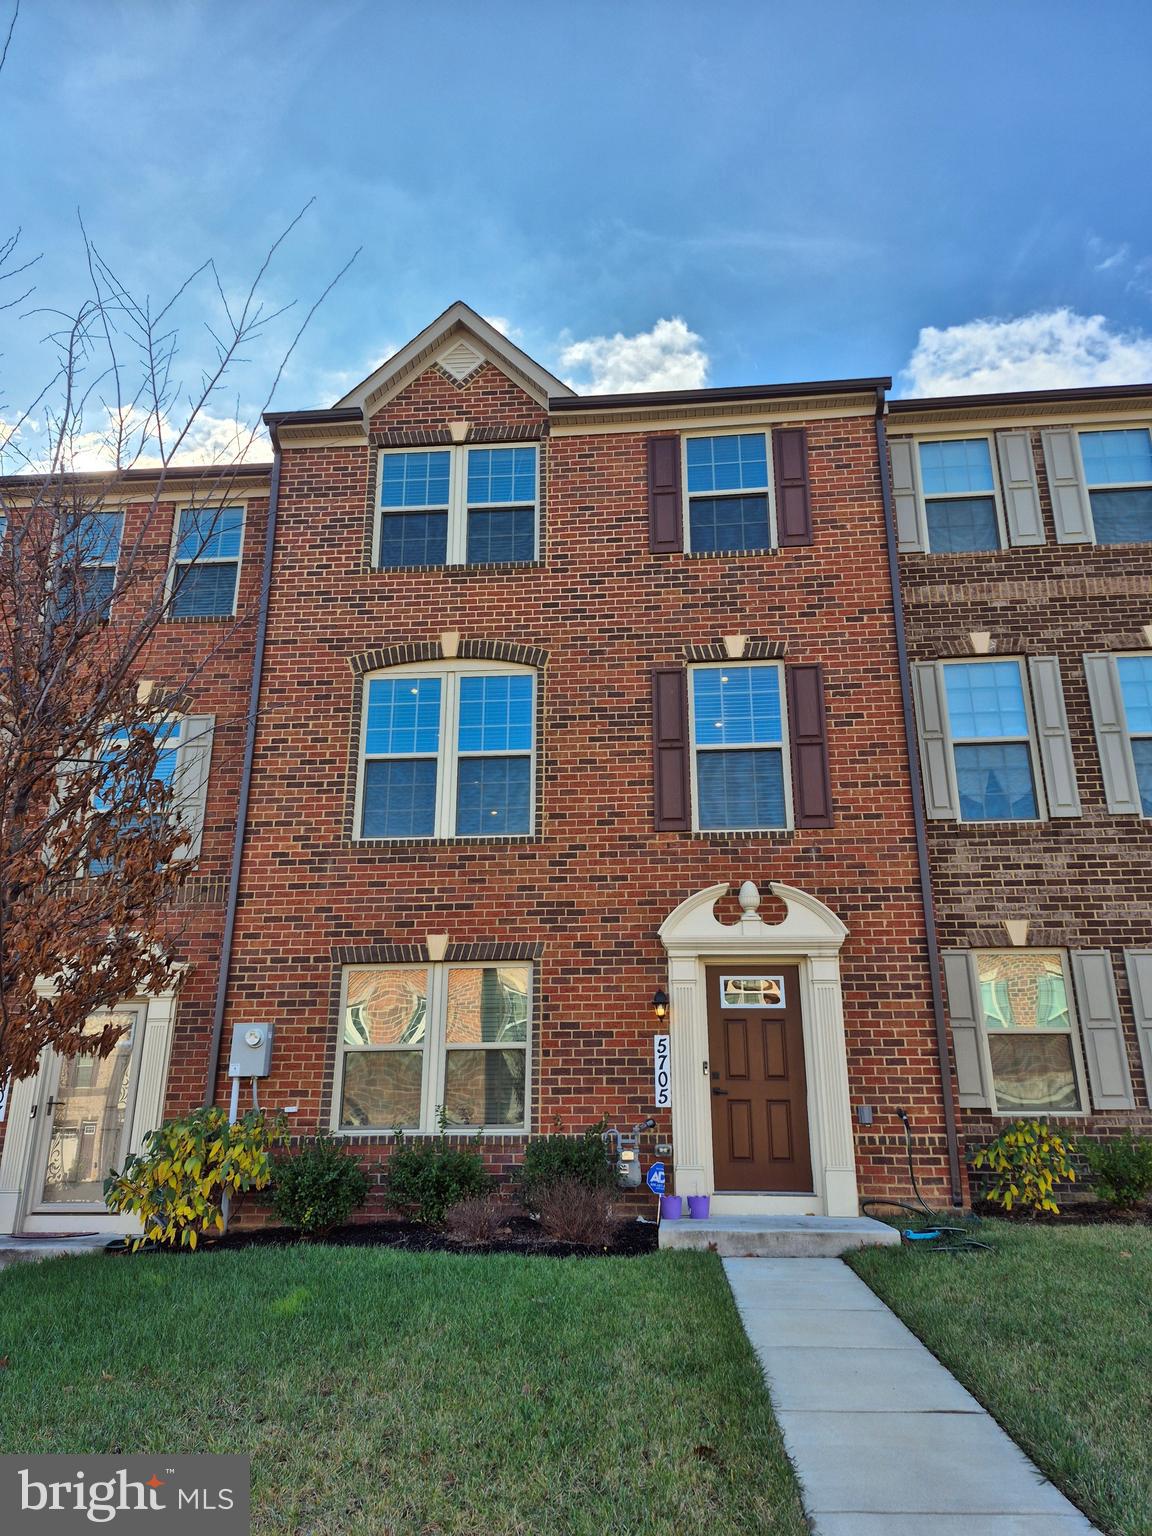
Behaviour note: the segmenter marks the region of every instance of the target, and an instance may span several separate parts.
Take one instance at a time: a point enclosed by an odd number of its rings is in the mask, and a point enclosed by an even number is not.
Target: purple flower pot
[[[702,1220],[709,1218],[710,1202],[710,1195],[689,1195],[687,1199],[689,1214],[692,1219]]]
[[[683,1200],[681,1196],[665,1194],[660,1197],[660,1211],[662,1220],[679,1220],[682,1215]]]

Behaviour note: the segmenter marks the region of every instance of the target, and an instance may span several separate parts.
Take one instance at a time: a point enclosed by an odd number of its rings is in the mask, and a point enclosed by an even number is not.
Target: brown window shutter
[[[795,824],[799,828],[831,827],[833,823],[822,668],[819,664],[789,664],[786,668],[786,681]]]
[[[661,830],[691,830],[691,810],[689,763],[687,672],[683,667],[655,669],[653,673],[654,810],[656,829]]]
[[[806,428],[774,428],[772,433],[778,545],[783,547],[809,545],[813,543],[810,502]]]
[[[678,552],[683,550],[682,502],[681,497],[681,444],[679,436],[648,438],[648,469],[649,546],[651,552]]]

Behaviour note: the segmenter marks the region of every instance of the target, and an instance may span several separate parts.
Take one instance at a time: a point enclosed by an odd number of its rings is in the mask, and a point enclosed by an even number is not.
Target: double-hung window
[[[711,436],[689,436],[684,439],[685,470],[688,510],[688,547],[691,552],[704,553],[761,550],[772,546],[771,479],[767,436],[765,432]]]
[[[170,615],[176,618],[205,617],[231,617],[235,612],[244,523],[244,507],[234,506],[221,508],[199,507],[181,509],[178,514],[171,586]]]
[[[101,819],[115,837],[140,831],[156,818],[183,824],[188,840],[174,851],[175,858],[192,858],[199,853],[204,821],[205,802],[214,730],[213,716],[188,715],[158,720],[146,727],[155,741],[156,753],[147,784],[124,768],[124,754],[131,740],[125,728],[109,728],[103,739],[91,802],[94,817]],[[99,839],[106,852],[89,860],[88,873],[103,874],[117,866],[107,835]],[[136,807],[129,817],[124,808],[127,799]],[[155,804],[150,804],[151,784],[156,786]]]
[[[104,618],[108,617],[114,592],[123,525],[123,514],[119,512],[89,512],[81,515],[67,531],[63,539],[66,589],[76,591],[82,611]]]
[[[1083,1108],[1078,1050],[1074,1034],[1072,994],[1062,953],[1023,949],[973,952],[979,1001],[991,1075],[991,1109],[1002,1114],[1057,1113],[1077,1112]]]
[[[943,672],[961,821],[1033,820],[1040,816],[1033,751],[1031,723],[1021,662],[1017,660],[944,663]]]
[[[361,838],[485,837],[531,833],[533,820],[535,675],[529,668],[500,668],[484,662],[463,662],[433,667],[395,669],[366,678],[358,834]]]
[[[981,551],[999,549],[1001,542],[990,441],[985,436],[979,438],[921,442],[918,446],[921,488],[923,493],[929,550],[933,552]]]
[[[525,964],[497,963],[484,965],[358,966],[345,969],[341,1040],[333,1125],[342,1131],[408,1129],[433,1132],[442,1116],[453,1129],[527,1130],[528,1052],[531,1010],[531,967]]]
[[[382,567],[530,561],[536,559],[539,455],[536,444],[487,447],[458,446],[427,450],[383,450],[380,455],[379,512],[376,564]]]
[[[1152,816],[1152,655],[1124,655],[1114,658],[1123,706],[1132,759],[1144,816]]]
[[[781,666],[773,662],[753,665],[699,666],[691,668],[690,719],[696,828],[703,830],[756,829],[788,826],[786,728]]]
[[[1090,504],[1096,544],[1107,544],[1152,541],[1152,436],[1147,428],[1079,432],[1079,444],[1085,484]]]

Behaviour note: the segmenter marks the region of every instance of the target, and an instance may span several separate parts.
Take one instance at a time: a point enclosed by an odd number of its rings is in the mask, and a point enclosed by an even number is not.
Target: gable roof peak
[[[460,383],[485,361],[490,361],[547,409],[549,397],[572,396],[576,392],[537,363],[517,345],[462,300],[457,300],[416,336],[343,397],[332,408],[359,407],[366,420],[374,409],[432,363],[438,363]]]

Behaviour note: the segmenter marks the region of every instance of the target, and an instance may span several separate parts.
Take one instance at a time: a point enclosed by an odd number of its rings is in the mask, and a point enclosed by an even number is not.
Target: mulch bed
[[[1007,1211],[987,1200],[975,1200],[971,1209],[980,1217],[1011,1221],[1029,1225],[1068,1226],[1082,1226],[1102,1224],[1137,1225],[1152,1225],[1152,1207],[1145,1206],[1129,1210],[1120,1210],[1104,1202],[1092,1199],[1071,1201],[1056,1214],[1048,1212],[1033,1213],[1020,1208]]]
[[[619,1221],[611,1242],[601,1247],[551,1241],[541,1233],[539,1225],[528,1217],[512,1217],[498,1240],[485,1243],[465,1243],[415,1222],[399,1220],[351,1224],[334,1230],[322,1240],[326,1244],[351,1247],[384,1246],[414,1252],[439,1252],[469,1255],[504,1254],[552,1258],[631,1257],[657,1251],[659,1226],[630,1220]],[[245,1230],[242,1226],[217,1239],[202,1239],[195,1252],[291,1245],[310,1241],[285,1228],[262,1227]],[[153,1251],[182,1254],[191,1253],[190,1248],[165,1248]],[[107,1252],[121,1255],[127,1248],[112,1248]]]

